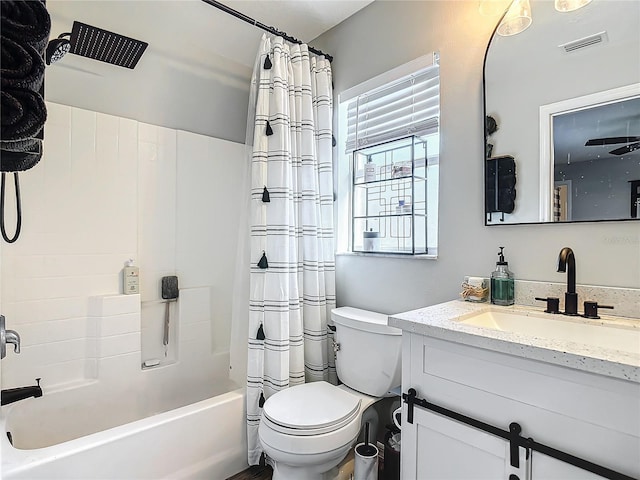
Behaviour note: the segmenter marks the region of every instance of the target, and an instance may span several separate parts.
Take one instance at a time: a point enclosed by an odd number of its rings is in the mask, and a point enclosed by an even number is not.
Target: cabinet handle
[[[510,449],[510,462],[512,467],[516,468],[520,468],[519,458],[520,434],[522,430],[521,426],[517,422],[513,422],[509,425],[510,439],[509,437]]]

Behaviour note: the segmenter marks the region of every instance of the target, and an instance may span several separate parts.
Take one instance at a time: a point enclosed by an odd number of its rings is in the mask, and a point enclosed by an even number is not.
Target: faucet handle
[[[547,313],[557,314],[560,313],[559,308],[559,298],[557,297],[547,297],[545,298],[535,297],[535,300],[541,301],[545,301],[547,304],[545,311]]]
[[[6,355],[6,344],[14,344],[14,353],[20,353],[20,337],[18,333],[14,331],[5,328],[5,317],[2,315],[0,315],[0,358],[4,358]]]
[[[14,346],[14,353],[19,354],[20,352],[20,341],[21,341],[20,337],[18,333],[12,330],[6,330],[5,335],[5,339],[7,344],[13,344]]]
[[[598,314],[598,308],[613,309],[615,308],[612,306],[602,305],[598,305],[598,303],[594,301],[584,301],[584,313],[582,317],[592,319],[599,319],[600,317]]]

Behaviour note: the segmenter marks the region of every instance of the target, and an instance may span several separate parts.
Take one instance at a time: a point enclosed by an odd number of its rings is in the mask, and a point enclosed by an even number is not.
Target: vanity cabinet
[[[423,409],[415,408],[412,425],[403,421],[402,430],[402,479],[437,480],[485,480],[509,479],[509,474],[518,472],[509,465],[509,444],[505,441],[489,434]]]
[[[414,387],[418,397],[429,402],[507,431],[511,422],[517,422],[522,428],[521,436],[635,478],[640,478],[640,384],[634,382],[465,344],[405,331],[403,335],[403,393]],[[509,441],[421,407],[413,405],[413,423],[407,423],[408,405],[403,402],[401,477],[406,480],[514,479],[541,480],[597,479],[603,477],[535,451],[527,461],[525,448],[517,448],[519,468],[512,467]]]

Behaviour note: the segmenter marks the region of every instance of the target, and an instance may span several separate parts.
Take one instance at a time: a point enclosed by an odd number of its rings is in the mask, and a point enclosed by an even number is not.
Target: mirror
[[[485,221],[486,225],[499,224],[617,220],[636,220],[640,214],[640,2],[621,0],[594,0],[581,9],[566,13],[557,11],[552,0],[530,0],[532,25],[517,35],[503,37],[494,33],[487,50],[484,71],[486,131],[485,172]],[[515,163],[515,170],[505,167]]]

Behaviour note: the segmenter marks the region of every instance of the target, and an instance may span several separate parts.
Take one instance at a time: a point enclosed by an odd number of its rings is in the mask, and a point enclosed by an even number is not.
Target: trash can
[[[401,438],[401,434],[399,430],[392,426],[387,426],[388,430],[385,436],[384,449],[384,459],[383,480],[400,480],[400,458]]]

